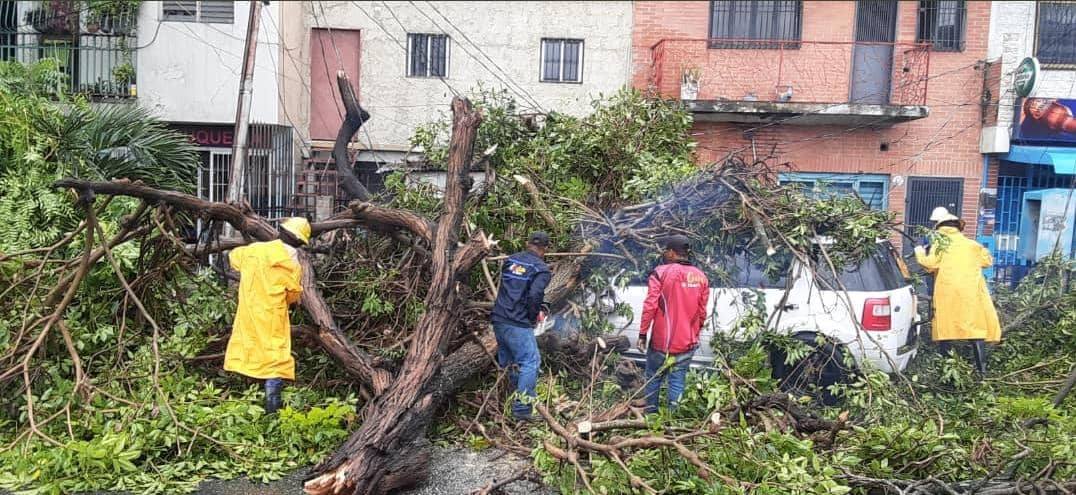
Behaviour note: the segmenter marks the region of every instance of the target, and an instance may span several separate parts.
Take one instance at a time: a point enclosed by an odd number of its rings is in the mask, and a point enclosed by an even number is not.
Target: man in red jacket
[[[648,293],[644,303],[639,337],[636,345],[640,352],[646,352],[645,387],[648,414],[658,412],[659,394],[662,383],[668,378],[668,406],[670,411],[674,410],[684,390],[685,380],[690,361],[698,345],[701,328],[705,322],[709,291],[708,279],[703,272],[689,262],[690,242],[684,235],[674,235],[666,239],[663,255],[664,263],[656,267],[650,275],[648,282]],[[663,366],[669,356],[675,358],[671,368]],[[648,347],[647,342],[648,332],[650,336]]]

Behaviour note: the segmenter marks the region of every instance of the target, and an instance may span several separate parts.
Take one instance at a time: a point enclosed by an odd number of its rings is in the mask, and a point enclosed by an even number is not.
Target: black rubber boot
[[[283,386],[283,380],[278,378],[267,379],[265,383],[266,401],[265,409],[267,414],[271,414],[275,413],[282,408],[282,402],[281,393]]]
[[[977,371],[981,379],[986,376],[987,370],[987,359],[985,345],[983,340],[971,340],[973,351],[974,359]]]

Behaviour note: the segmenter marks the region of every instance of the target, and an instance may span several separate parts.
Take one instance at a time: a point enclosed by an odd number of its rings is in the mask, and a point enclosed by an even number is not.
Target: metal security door
[[[220,202],[226,200],[228,184],[230,179],[231,159],[231,150],[225,149],[215,149],[208,151],[203,151],[198,180],[199,198],[211,201]],[[198,219],[196,233],[200,236],[204,228],[203,221]]]
[[[935,207],[944,206],[955,215],[960,216],[963,193],[963,179],[957,178],[913,177],[908,179],[904,220],[906,232],[914,236],[918,226],[929,228],[933,226],[929,218]],[[905,241],[903,245],[905,254],[910,253],[914,246],[911,242]]]
[[[855,43],[853,47],[853,60],[850,93],[850,99],[853,103],[870,104],[889,104],[890,87],[893,64],[893,44],[895,37],[898,3],[894,0],[862,0],[856,2]]]

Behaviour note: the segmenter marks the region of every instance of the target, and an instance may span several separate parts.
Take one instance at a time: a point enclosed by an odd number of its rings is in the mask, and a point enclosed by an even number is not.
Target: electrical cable
[[[537,99],[520,84],[512,79],[511,75],[504,69],[499,66],[490,56],[461,29],[453,23],[431,2],[427,0],[426,3],[443,19],[462,36],[465,41],[469,43],[509,80],[513,84],[518,88],[517,92],[522,92],[537,109],[543,113],[547,113],[541,106]],[[409,1],[417,10],[437,25],[438,24],[423,13],[413,1]],[[492,70],[483,65],[488,70],[492,73]],[[382,2],[388,8],[387,4],[382,0]]]

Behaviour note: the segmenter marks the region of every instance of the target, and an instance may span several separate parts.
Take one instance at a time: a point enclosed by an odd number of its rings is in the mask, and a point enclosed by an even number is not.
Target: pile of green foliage
[[[190,492],[205,477],[271,479],[317,460],[344,439],[354,415],[354,400],[345,386],[293,387],[286,396],[288,408],[274,417],[265,416],[258,384],[221,374],[218,363],[193,362],[188,359],[221,345],[234,312],[234,299],[215,273],[199,270],[156,231],[115,248],[111,253],[161,329],[155,354],[153,331],[131,302],[107,259],[95,264],[63,316],[89,382],[76,388],[74,364],[56,328],[31,361],[29,392],[20,373],[0,381],[0,457],[0,488],[52,494],[115,489],[146,493]],[[0,63],[0,232],[0,374],[24,359],[29,340],[41,330],[33,323],[49,311],[43,295],[58,282],[60,262],[78,258],[86,241],[82,235],[63,241],[85,218],[72,193],[51,188],[54,180],[72,176],[90,179],[127,178],[170,190],[193,191],[198,163],[197,152],[183,135],[169,131],[145,110],[129,105],[98,107],[63,92],[68,85],[52,59],[34,66]],[[98,219],[106,237],[117,233],[121,218],[137,209],[135,199],[97,199]],[[304,370],[313,372],[328,361],[320,354],[303,352]],[[317,380],[312,372],[299,379],[308,384]],[[40,434],[29,431],[31,413]]]
[[[285,394],[286,410],[273,417],[262,412],[259,385],[220,371],[218,361],[200,358],[221,350],[234,309],[233,295],[216,273],[198,269],[158,227],[143,236],[115,248],[113,255],[160,330],[137,310],[106,260],[93,267],[64,316],[88,382],[79,387],[66,344],[55,331],[32,361],[28,390],[20,373],[0,381],[1,396],[17,398],[0,405],[0,487],[54,493],[107,489],[166,494],[187,491],[205,477],[270,479],[321,458],[354,428],[354,389],[323,353],[296,344],[299,376]],[[97,108],[62,93],[64,79],[48,62],[32,67],[0,65],[0,211],[0,286],[11,286],[0,297],[0,374],[23,358],[34,323],[47,312],[41,297],[56,281],[58,271],[40,269],[78,258],[86,238],[79,234],[65,241],[85,217],[70,193],[51,189],[52,181],[65,176],[138,179],[161,188],[189,191],[195,182],[196,156],[186,141],[134,107]],[[1019,473],[1040,469],[1048,459],[1071,462],[1071,442],[1058,441],[1058,432],[1071,425],[1071,409],[1045,407],[1035,391],[998,382],[975,383],[962,360],[927,355],[897,383],[875,373],[839,390],[860,429],[841,436],[834,451],[820,451],[806,438],[745,423],[724,425],[721,435],[698,445],[707,462],[731,477],[757,484],[772,493],[842,493],[838,475],[845,469],[878,476],[917,476],[929,472],[957,479],[979,474],[1012,453],[1020,437],[1009,426],[1027,417],[1049,416],[1048,427],[1026,432],[1030,441],[1049,441],[1060,450],[1024,458]],[[590,116],[523,116],[504,93],[481,93],[475,102],[485,113],[476,148],[491,180],[479,185],[467,211],[468,230],[482,229],[499,241],[502,253],[520,249],[526,233],[538,228],[552,232],[556,250],[572,250],[587,240],[584,225],[629,205],[678,196],[684,187],[708,180],[695,168],[689,116],[680,106],[627,90],[595,103]],[[866,210],[860,201],[847,198],[812,199],[775,185],[771,173],[745,168],[736,183],[749,200],[724,192],[731,201],[709,206],[716,214],[690,226],[705,256],[717,260],[739,249],[775,272],[793,255],[809,255],[817,234],[835,237],[837,261],[888,233],[889,215]],[[408,247],[360,232],[342,236],[318,258],[318,280],[347,336],[367,351],[398,360],[422,308],[424,272]],[[1071,329],[1048,348],[1030,348],[1043,338],[1030,322],[1049,319],[1031,315],[993,356],[992,366],[1005,380],[1050,381],[1073,355]],[[689,427],[700,425],[711,411],[752,394],[720,375],[692,375],[692,386],[676,416],[659,420]],[[631,457],[633,472],[671,491],[728,490],[697,478],[678,456],[656,449]],[[588,264],[582,288],[596,294],[647,270],[658,255],[653,249],[629,253],[636,259]],[[586,384],[552,373],[542,383],[543,401],[579,400],[582,389],[594,408],[626,398],[613,383]],[[402,172],[389,177],[384,202],[433,216],[439,212],[438,192]],[[731,367],[761,392],[775,390],[760,342],[728,354]],[[446,156],[447,119],[419,129],[414,140],[436,168]],[[95,203],[106,236],[118,232],[121,217],[137,210],[138,202],[119,198]],[[550,482],[572,492],[577,484],[573,474],[538,448],[535,461]],[[594,459],[595,483],[612,494],[628,491],[616,467]],[[476,269],[464,291],[475,302],[490,297],[484,273]],[[1003,303],[1037,316],[1034,299],[1019,291]],[[584,306],[583,325],[595,333],[604,329],[604,316]],[[1069,305],[1050,316],[1051,324],[1074,325]],[[514,179],[523,175],[537,186],[541,205]],[[1030,367],[1031,356],[1052,352],[1053,365]],[[169,211],[151,211],[157,227],[170,221]],[[716,261],[708,265],[716,278],[729,268]],[[547,438],[549,432],[534,428],[532,441]]]
[[[1055,259],[1044,262],[1015,291],[1001,290],[998,299],[1004,324],[1020,317],[1019,325],[1008,329],[1001,343],[990,351],[988,378],[977,380],[967,355],[941,355],[930,342],[922,346],[911,367],[899,376],[869,371],[850,383],[833,386],[842,403],[828,409],[802,397],[802,403],[831,421],[846,413],[852,428],[839,433],[831,446],[825,438],[801,435],[782,425],[779,412],[767,424],[736,413],[710,433],[684,442],[715,472],[744,483],[737,488],[711,476],[709,480],[672,448],[640,450],[624,457],[628,469],[655,489],[667,493],[735,494],[740,493],[792,493],[819,494],[867,493],[858,478],[924,480],[932,477],[947,482],[974,482],[981,479],[1070,481],[1076,476],[1076,396],[1055,407],[1051,401],[1076,359],[1076,290],[1065,290],[1066,281],[1076,272],[1076,264]],[[764,338],[737,344],[723,343],[717,367],[727,366],[732,372],[692,370],[678,411],[648,418],[648,429],[597,434],[591,439],[605,442],[613,436],[630,437],[712,430],[712,412],[732,410],[761,394],[778,392],[777,383],[771,378]],[[611,372],[594,382],[548,371],[540,380],[539,399],[555,411],[559,405],[578,404],[575,420],[588,419],[624,401],[639,398],[619,388]],[[534,445],[535,463],[547,483],[566,493],[582,492],[582,481],[573,465],[557,460],[540,445],[546,440],[563,445],[559,437],[543,426],[530,428],[513,441]],[[593,454],[586,465],[592,486],[601,493],[634,493],[631,482],[620,465]],[[440,430],[451,438],[460,438],[461,429],[445,423]],[[474,432],[462,441],[482,447],[488,443]],[[471,419],[476,411],[463,405],[456,414]],[[602,364],[610,371],[615,363],[612,357]],[[496,421],[487,421],[487,428],[495,431]]]

